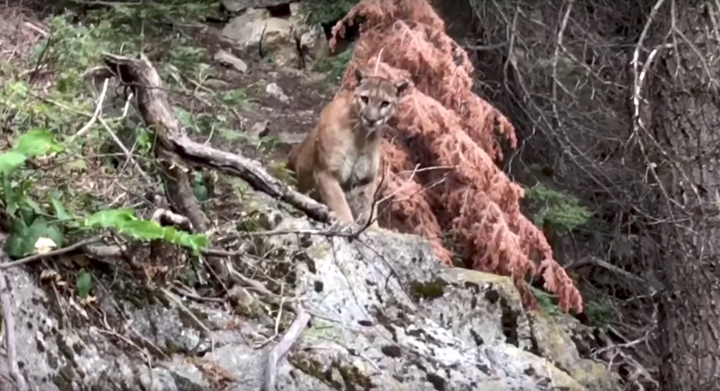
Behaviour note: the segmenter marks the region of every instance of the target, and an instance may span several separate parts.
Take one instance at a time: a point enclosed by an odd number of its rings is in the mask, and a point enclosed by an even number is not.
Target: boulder
[[[274,63],[280,66],[287,66],[299,63],[299,54],[296,38],[298,38],[304,51],[315,60],[327,55],[327,41],[321,26],[308,26],[304,24],[297,12],[297,7],[290,7],[296,12],[289,17],[273,17],[268,10],[259,8],[249,8],[242,14],[232,19],[222,30],[223,38],[231,42],[240,50],[246,52],[253,57],[259,57],[260,48],[262,48],[263,56],[271,58]]]
[[[273,7],[287,4],[294,3],[294,1],[282,0],[222,0],[222,5],[229,11],[233,13],[238,13],[243,11],[249,8],[260,8]]]
[[[231,67],[242,73],[247,72],[248,68],[247,64],[241,59],[226,51],[221,49],[216,52],[214,59],[218,62],[226,66]]]
[[[250,256],[255,251],[262,256],[232,258],[237,271],[252,261],[259,270],[283,267],[276,281],[283,281],[283,296],[301,303],[313,319],[277,369],[277,389],[302,391],[346,389],[433,390],[617,391],[617,377],[600,364],[580,356],[563,323],[523,309],[518,292],[507,277],[443,266],[433,255],[429,243],[420,237],[383,230],[368,231],[355,240],[310,233],[328,229],[305,219],[293,218],[273,207],[266,207],[262,213],[273,213],[273,229],[287,233],[254,237],[244,247]],[[16,307],[18,359],[30,385],[43,390],[97,389],[108,390],[261,390],[268,355],[292,320],[289,314],[277,326],[275,316],[268,316],[263,296],[252,286],[233,290],[235,307],[209,300],[190,300],[163,288],[137,291],[134,284],[110,273],[101,288],[94,289],[98,305],[90,308],[41,285],[28,268],[17,267],[5,270]],[[8,378],[6,362],[1,364],[0,376]]]

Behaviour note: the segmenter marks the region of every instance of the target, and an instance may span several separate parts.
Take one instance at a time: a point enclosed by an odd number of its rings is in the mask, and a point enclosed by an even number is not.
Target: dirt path
[[[245,108],[241,105],[236,108],[237,114],[234,118],[229,118],[232,128],[240,131],[251,132],[254,125],[267,120],[266,137],[276,139],[273,147],[260,153],[253,147],[241,140],[230,141],[219,139],[211,140],[212,144],[219,148],[230,151],[241,151],[246,155],[265,162],[285,159],[293,144],[300,141],[315,124],[324,105],[329,102],[338,87],[327,81],[325,75],[307,70],[280,68],[273,64],[258,59],[256,55],[239,55],[248,64],[248,71],[244,73],[224,66],[213,60],[212,56],[220,49],[232,52],[232,46],[220,38],[220,29],[208,26],[206,30],[196,36],[199,44],[207,48],[207,60],[218,80],[213,87],[218,92],[242,89],[253,106]],[[265,91],[269,83],[276,83],[290,100],[283,102]]]

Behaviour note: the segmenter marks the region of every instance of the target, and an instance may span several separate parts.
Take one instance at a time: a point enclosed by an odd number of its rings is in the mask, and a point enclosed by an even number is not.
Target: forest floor
[[[75,159],[70,159],[75,165],[59,165],[35,181],[29,192],[55,187],[62,193],[55,195],[79,216],[101,206],[135,206],[139,215],[153,211],[145,196],[149,193],[163,194],[157,183],[144,184],[138,171],[110,134],[97,122],[74,141],[74,134],[88,123],[98,105],[103,83],[87,76],[93,68],[102,66],[102,53],[137,55],[141,46],[160,74],[176,116],[194,140],[230,152],[236,152],[260,161],[273,174],[283,180],[291,180],[284,166],[289,151],[314,125],[324,104],[331,99],[338,86],[337,76],[306,69],[282,68],[256,55],[241,58],[249,66],[245,73],[216,62],[213,58],[219,49],[231,51],[231,44],[221,38],[221,25],[196,22],[198,14],[215,11],[189,9],[186,14],[168,16],[176,23],[168,28],[162,16],[151,18],[143,25],[149,32],[142,40],[133,36],[132,28],[122,28],[127,21],[136,18],[141,9],[117,7],[113,10],[89,11],[82,20],[52,15],[27,2],[17,6],[0,5],[0,18],[6,22],[0,25],[0,122],[4,135],[5,150],[26,131],[40,126],[51,132]],[[143,169],[152,175],[153,165],[147,154],[151,145],[137,109],[127,110],[127,91],[110,87],[102,106],[102,115]],[[248,190],[241,181],[219,175],[220,180],[213,184],[197,182],[200,191],[214,188],[214,194],[208,194],[206,213],[227,221],[237,217],[244,207],[237,196]],[[275,82],[289,99],[283,102],[265,88]],[[145,15],[162,15],[171,9],[161,5],[150,5]],[[81,186],[66,186],[75,181]],[[35,196],[44,197],[41,190]]]

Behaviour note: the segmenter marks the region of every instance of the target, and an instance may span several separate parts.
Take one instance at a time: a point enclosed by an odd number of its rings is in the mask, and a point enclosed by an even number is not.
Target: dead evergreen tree
[[[445,25],[427,0],[361,0],[333,29],[332,47],[337,38],[343,36],[346,25],[352,25],[357,17],[363,17],[359,38],[343,80],[344,87],[352,87],[354,70],[359,67],[373,73],[393,78],[409,77],[415,86],[405,95],[398,107],[396,133],[386,134],[382,148],[386,179],[384,198],[392,199],[380,207],[381,226],[423,235],[430,240],[437,255],[444,263],[451,264],[452,254],[450,247],[474,269],[512,276],[526,305],[534,306],[536,302],[525,281],[528,277],[541,276],[547,289],[556,294],[563,309],[582,311],[582,299],[572,280],[554,259],[552,250],[542,232],[520,212],[519,200],[523,195],[522,188],[510,180],[494,163],[503,157],[497,137],[502,135],[513,148],[516,142],[513,126],[502,113],[472,92],[474,69],[466,53],[445,32]]]

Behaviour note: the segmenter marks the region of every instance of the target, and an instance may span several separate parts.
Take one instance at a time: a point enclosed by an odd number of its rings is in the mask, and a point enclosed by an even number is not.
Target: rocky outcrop
[[[274,17],[266,8],[248,8],[240,15],[235,17],[223,28],[222,33],[223,38],[229,41],[239,50],[253,56],[259,56],[261,51],[264,58],[269,58],[279,66],[296,66],[301,63],[301,51],[304,61],[314,61],[327,56],[329,51],[328,43],[323,30],[320,26],[309,26],[304,24],[299,13],[299,3],[290,4],[291,15],[287,17]]]
[[[252,263],[258,270],[279,269],[276,279],[287,302],[300,302],[313,319],[285,359],[278,362],[277,390],[514,390],[522,391],[559,390],[616,391],[615,377],[600,364],[580,357],[566,325],[523,309],[517,292],[509,278],[439,265],[424,238],[382,230],[365,233],[357,240],[311,233],[322,228],[302,219],[286,217],[272,207],[261,209],[265,228],[286,232],[278,235],[259,235],[241,244],[247,253],[231,259],[239,272]],[[51,390],[261,390],[268,354],[293,318],[289,316],[276,325],[276,317],[267,315],[267,305],[251,286],[236,285],[231,291],[233,306],[218,298],[192,300],[166,288],[138,290],[139,283],[108,274],[94,291],[99,305],[78,303],[42,286],[30,269],[14,268],[6,271],[16,307],[17,337],[22,372],[36,389]],[[0,365],[0,376],[7,378],[6,364]]]
[[[280,6],[296,2],[298,1],[280,0],[222,0],[222,6],[230,12],[235,13],[243,11],[249,8],[262,8]]]

